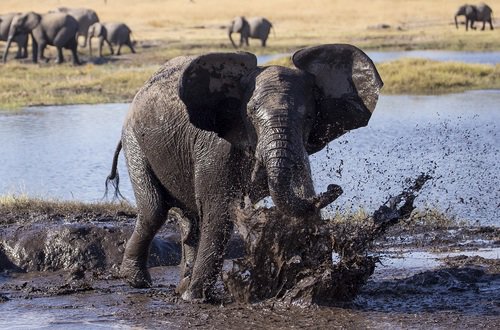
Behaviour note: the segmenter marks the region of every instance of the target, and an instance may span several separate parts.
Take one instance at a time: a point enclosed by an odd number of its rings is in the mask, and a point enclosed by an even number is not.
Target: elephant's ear
[[[191,123],[201,129],[215,132],[221,137],[226,139],[232,143],[240,144],[245,142],[240,140],[247,137],[241,111],[245,96],[245,92],[241,82],[242,78],[257,67],[257,60],[254,54],[243,52],[237,53],[211,53],[194,58],[186,68],[180,78],[179,89],[179,96],[186,106]]]
[[[242,31],[244,24],[245,26],[246,19],[242,16],[237,16],[239,17],[235,17],[232,22],[232,31],[238,33],[239,33]]]
[[[89,27],[89,34],[93,36],[98,37],[104,36],[105,37],[103,34],[103,26],[101,23],[97,22],[96,22]]]
[[[314,75],[316,85],[319,91],[316,96],[318,112],[315,124],[312,128],[307,147],[309,153],[317,152],[327,145],[330,141],[350,130],[366,126],[376,105],[379,93],[383,83],[371,59],[359,49],[351,45],[345,44],[331,44],[307,48],[298,51],[291,57],[295,66]]]

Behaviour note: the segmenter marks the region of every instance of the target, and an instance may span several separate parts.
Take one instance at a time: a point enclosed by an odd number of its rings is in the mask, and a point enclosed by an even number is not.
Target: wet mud
[[[295,327],[320,329],[325,328],[498,328],[500,322],[500,227],[445,227],[402,222],[411,206],[407,198],[389,200],[378,216],[372,215],[368,221],[352,223],[312,220],[308,222],[282,218],[272,209],[261,209],[241,216],[237,223],[240,233],[231,239],[224,268],[224,279],[218,283],[223,296],[220,304],[194,304],[183,302],[175,292],[179,277],[180,245],[175,217],[169,219],[153,243],[150,260],[153,287],[148,289],[132,289],[118,277],[118,269],[125,243],[134,225],[134,215],[68,214],[23,214],[0,211],[0,319],[5,327],[26,328],[40,326],[104,327],[109,326],[181,329],[201,327],[209,329],[228,328],[248,329],[253,328],[283,329]]]

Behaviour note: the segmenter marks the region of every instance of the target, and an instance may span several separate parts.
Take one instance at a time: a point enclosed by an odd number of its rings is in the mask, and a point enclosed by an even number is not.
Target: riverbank
[[[126,103],[131,101],[138,90],[160,65],[150,64],[130,63],[125,59],[119,59],[117,64],[103,65],[88,64],[78,67],[67,64],[62,66],[46,64],[37,66],[19,63],[10,63],[4,66],[5,70],[0,81],[0,109],[18,109],[29,106],[81,104]],[[384,83],[382,94],[407,94],[430,95],[461,92],[468,90],[495,89],[500,89],[500,65],[472,64],[453,62],[441,62],[423,59],[401,59],[393,61],[376,64]],[[292,65],[288,57],[273,61],[268,64]]]
[[[56,65],[51,62],[34,65],[28,60],[18,61],[13,59],[14,46],[7,64],[0,64],[2,75],[0,82],[0,109],[15,109],[35,105],[87,104],[118,102],[129,102],[147,78],[167,60],[180,55],[191,55],[209,52],[226,52],[235,50],[230,44],[226,29],[232,17],[240,15],[269,17],[274,27],[266,48],[261,48],[255,40],[250,40],[250,47],[243,49],[259,55],[291,53],[303,47],[328,43],[350,43],[366,51],[437,49],[468,51],[491,51],[500,49],[499,29],[482,31],[465,31],[462,24],[456,30],[453,20],[455,9],[462,4],[439,3],[429,0],[418,1],[419,11],[399,0],[372,1],[362,0],[353,5],[347,0],[334,1],[318,0],[291,3],[285,0],[267,1],[261,0],[237,4],[228,0],[187,1],[176,0],[159,3],[155,1],[73,1],[22,1],[7,0],[0,3],[0,12],[35,10],[41,12],[60,6],[83,6],[95,9],[103,21],[125,21],[133,31],[137,54],[129,54],[125,48],[122,56],[108,56],[103,59],[89,58],[87,49],[80,49],[80,56],[85,65],[75,67],[69,64]],[[378,66],[385,84],[382,93],[430,94],[456,92],[471,89],[494,89],[500,87],[499,66],[476,66],[471,64],[439,65],[430,61],[408,60],[385,63]],[[48,47],[46,55],[53,59],[55,55],[54,47]],[[492,8],[500,8],[500,0],[489,3]]]

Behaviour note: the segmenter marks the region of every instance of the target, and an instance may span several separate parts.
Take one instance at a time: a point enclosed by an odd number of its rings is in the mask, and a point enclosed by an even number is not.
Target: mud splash
[[[397,196],[392,197],[356,229],[351,223],[337,224],[331,221],[324,221],[318,217],[306,219],[288,218],[280,214],[274,207],[267,209],[260,209],[240,216],[237,222],[238,231],[242,234],[246,247],[245,257],[234,261],[232,270],[226,274],[225,281],[228,289],[238,302],[247,303],[254,303],[272,298],[287,305],[328,305],[353,300],[374,271],[378,258],[368,255],[368,249],[389,227],[409,217],[414,208],[413,203],[418,192],[431,177],[422,173],[410,186]],[[332,260],[332,255],[335,251],[341,258],[336,264]]]

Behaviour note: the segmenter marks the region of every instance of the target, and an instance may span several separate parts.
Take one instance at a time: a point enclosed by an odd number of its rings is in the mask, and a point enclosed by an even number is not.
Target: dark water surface
[[[429,172],[435,178],[425,186],[416,202],[419,207],[432,207],[475,224],[500,226],[500,168],[500,91],[477,91],[437,96],[382,96],[368,127],[353,131],[333,142],[323,151],[311,157],[313,173],[318,191],[323,191],[329,183],[341,184],[345,193],[327,210],[365,208],[369,210],[379,206],[390,194],[397,194],[406,186],[405,179],[415,177],[422,172]],[[44,107],[32,107],[17,113],[0,112],[0,194],[25,194],[36,197],[89,201],[100,201],[104,192],[104,181],[110,170],[114,149],[119,138],[124,117],[128,109],[128,104],[105,104]],[[133,195],[126,173],[125,161],[121,156],[119,164],[122,193],[132,201]]]

